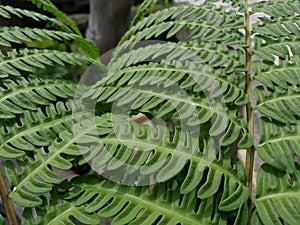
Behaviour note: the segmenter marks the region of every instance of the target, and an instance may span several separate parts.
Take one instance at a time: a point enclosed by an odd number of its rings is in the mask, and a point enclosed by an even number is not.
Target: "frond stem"
[[[14,209],[12,205],[8,195],[8,191],[3,177],[2,171],[0,169],[0,193],[4,207],[5,208],[6,214],[9,224],[14,225],[18,225],[18,224]]]
[[[249,98],[249,102],[248,102],[246,107],[247,117],[247,123],[248,131],[253,137],[254,135],[254,121],[253,117],[252,96],[251,73],[251,36],[250,17],[248,0],[244,0],[245,14],[245,19],[246,31],[245,33],[246,49],[245,55],[246,53],[246,66],[247,70],[246,75],[246,92]],[[249,207],[249,219],[250,221],[251,216],[252,188],[253,173],[254,159],[255,150],[253,144],[248,150],[247,148],[246,161],[246,185],[249,189],[248,205]],[[249,225],[249,221],[248,222]]]

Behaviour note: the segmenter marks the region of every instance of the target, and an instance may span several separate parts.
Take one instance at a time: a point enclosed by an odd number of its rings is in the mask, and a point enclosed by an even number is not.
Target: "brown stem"
[[[244,0],[245,14],[245,23],[246,27],[245,38],[247,48],[246,49],[246,66],[247,70],[246,75],[246,92],[249,98],[249,102],[248,102],[246,107],[247,117],[247,123],[248,131],[253,137],[254,135],[254,120],[253,116],[252,97],[251,73],[251,36],[250,17],[248,0]],[[249,209],[249,215],[248,224],[250,224],[251,214],[252,192],[253,173],[254,161],[255,150],[253,144],[248,150],[247,148],[246,161],[246,185],[249,189],[248,205]]]
[[[14,209],[9,198],[7,189],[3,176],[1,169],[0,171],[0,193],[2,200],[6,213],[7,218],[10,225],[18,225],[17,219],[15,214]]]

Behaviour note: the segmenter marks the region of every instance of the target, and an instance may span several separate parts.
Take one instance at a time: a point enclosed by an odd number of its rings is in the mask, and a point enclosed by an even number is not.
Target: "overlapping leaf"
[[[85,210],[85,206],[78,206],[71,202],[67,201],[57,200],[55,195],[50,202],[50,207],[48,204],[47,200],[43,198],[43,205],[35,209],[37,213],[33,216],[31,208],[26,208],[23,213],[22,218],[22,224],[26,225],[39,224],[37,225],[54,224],[74,224],[74,217],[78,221],[85,224],[90,225],[95,225],[99,224],[100,220],[99,216],[92,213],[87,213]],[[35,220],[37,216],[37,221]]]
[[[300,57],[297,55],[292,57],[288,60],[281,60],[278,65],[272,65],[272,66],[260,63],[260,62],[253,63],[253,68],[256,76],[254,78],[262,83],[268,87],[269,89],[274,90],[275,86],[279,87],[283,89],[288,89],[289,86],[298,85],[300,84]]]
[[[45,11],[49,12],[54,15],[57,19],[61,21],[71,28],[73,31],[79,35],[81,35],[81,33],[75,22],[71,20],[68,16],[57,8],[51,1],[47,0],[31,0],[31,2],[39,8],[41,8]]]
[[[0,32],[0,44],[7,47],[11,47],[11,43],[22,43],[27,42],[38,41],[42,42],[42,39],[55,40],[71,40],[77,38],[81,37],[80,36],[70,33],[60,31],[43,29],[33,28],[10,27],[9,27],[1,27]]]
[[[113,217],[113,224],[167,224],[180,224],[184,225],[197,224],[226,224],[231,215],[220,212],[217,207],[220,198],[209,198],[205,200],[197,201],[196,192],[195,190],[185,195],[179,194],[180,187],[175,180],[155,185],[151,193],[147,187],[134,187],[122,186],[100,178],[94,177],[87,177],[72,181],[76,188],[64,198],[71,200],[76,207],[85,206],[85,213],[97,212],[100,217]],[[238,213],[237,217],[233,218],[234,224],[244,224],[247,216],[246,208],[242,208]]]
[[[263,12],[271,16],[273,19],[263,19],[264,23],[261,25],[257,25],[253,32],[253,33],[257,33],[255,39],[255,48],[254,53],[261,57],[262,59],[273,62],[276,59],[275,56],[279,57],[281,59],[285,59],[294,55],[298,55],[299,51],[300,51],[298,33],[299,35],[298,19],[294,19],[296,14],[299,14],[300,10],[300,5],[299,1],[280,1],[276,2],[265,2],[254,4],[253,12]]]
[[[266,164],[264,164],[260,169],[257,176],[257,194],[254,203],[258,217],[252,224],[272,224],[276,225],[287,224],[298,224],[300,217],[300,203],[299,199],[300,195],[300,167],[297,163],[295,171],[292,175],[285,172],[280,171]]]
[[[155,181],[160,182],[164,182],[169,180],[181,172],[184,168],[188,171],[181,187],[181,192],[186,194],[196,189],[199,184],[203,183],[197,193],[198,197],[202,199],[206,199],[214,195],[222,188],[221,200],[218,207],[222,211],[231,211],[240,208],[246,200],[248,195],[248,189],[243,185],[244,175],[242,165],[238,160],[234,168],[231,165],[231,154],[227,151],[220,151],[217,158],[217,153],[212,140],[207,143],[203,149],[199,149],[199,144],[198,135],[190,131],[182,131],[176,130],[171,140],[169,131],[165,127],[157,126],[155,133],[153,129],[147,126],[140,126],[134,122],[126,125],[121,122],[115,121],[113,128],[115,133],[102,134],[96,141],[93,137],[89,142],[87,139],[77,139],[78,145],[90,143],[98,147],[84,156],[85,160],[92,160],[93,164],[93,168],[97,170],[104,166],[107,170],[108,174],[104,176],[117,182],[125,183],[128,182],[137,182],[138,185],[150,176],[154,176]],[[102,131],[104,128],[98,125],[98,130]],[[116,173],[111,173],[111,171],[116,171]],[[91,127],[88,123],[87,127]]]
[[[297,121],[295,117],[300,115],[299,107],[300,99],[300,94],[299,90],[298,90],[293,87],[289,87],[288,90],[281,90],[276,87],[274,91],[267,94],[263,87],[257,87],[255,90],[255,94],[257,102],[256,108],[263,114],[281,122],[286,123],[294,123]]]
[[[142,20],[134,26],[133,25],[124,36],[120,43],[120,45],[126,46],[135,42],[145,39],[149,39],[152,37],[157,37],[166,31],[167,38],[173,36],[184,28],[190,29],[191,33],[187,38],[188,41],[200,39],[201,41],[212,41],[221,42],[225,44],[240,44],[242,41],[242,35],[237,30],[244,27],[242,16],[234,16],[236,11],[226,12],[226,7],[219,7],[219,8],[212,4],[206,4],[201,6],[183,5],[162,10],[152,14]]]
[[[263,160],[271,165],[276,168],[282,170],[292,173],[295,171],[295,167],[293,153],[300,157],[299,147],[300,143],[300,137],[299,121],[295,125],[285,126],[287,124],[277,123],[266,118],[261,118],[260,123],[260,144],[256,146],[256,149]]]
[[[0,67],[1,77],[10,75],[19,76],[21,75],[21,71],[32,72],[37,68],[45,68],[45,66],[51,66],[55,64],[62,65],[68,64],[73,65],[80,65],[94,62],[92,58],[85,56],[81,54],[71,53],[54,50],[41,50],[35,49],[31,50],[27,49],[19,50],[18,51],[15,49],[10,51],[5,55],[1,52],[0,59]]]
[[[285,17],[294,16],[295,14],[300,12],[300,2],[297,0],[280,0],[276,1],[262,1],[255,4],[252,4],[252,11],[253,13],[258,12],[262,12],[267,14],[273,17]]]
[[[5,18],[7,19],[11,19],[13,15],[14,16],[21,18],[28,17],[26,18],[30,18],[38,22],[44,21],[49,23],[52,25],[53,25],[60,30],[65,31],[71,33],[72,31],[71,29],[62,22],[54,18],[49,17],[43,14],[33,11],[31,11],[23,9],[16,8],[9,6],[4,5],[0,5],[0,16]]]
[[[19,77],[14,81],[10,79],[6,79],[2,80],[3,85],[0,88],[0,119],[8,119],[15,118],[16,116],[24,113],[24,110],[38,110],[41,105],[49,105],[50,103],[54,103],[59,99],[67,99],[74,96],[76,88],[76,84],[72,82],[68,81],[56,80],[48,80],[37,78],[30,77],[26,79],[22,77]]]
[[[199,63],[200,62],[208,64],[212,68],[216,70],[216,74],[221,73],[219,74],[226,75],[235,72],[238,74],[245,71],[243,64],[244,55],[242,51],[238,49],[234,50],[227,49],[225,50],[219,45],[206,43],[206,44],[199,45],[195,43],[177,43],[165,42],[156,44],[150,43],[145,42],[145,47],[141,47],[136,49],[132,49],[124,54],[118,56],[117,60],[112,60],[109,65],[108,68],[111,73],[138,63],[141,62],[141,63],[149,61],[159,62],[164,60],[170,63],[174,60],[181,62],[191,61]],[[122,47],[116,49],[116,52],[120,51]],[[223,79],[231,79],[225,76]]]
[[[14,164],[12,161],[6,161],[5,167],[6,173],[10,183],[10,185],[13,189],[9,196],[17,205],[24,207],[36,207],[42,204],[42,199],[35,194],[44,194],[50,192],[53,185],[61,183],[64,178],[52,171],[52,168],[63,170],[69,170],[72,166],[71,162],[62,156],[62,154],[70,156],[77,156],[87,152],[82,152],[82,148],[79,150],[76,145],[74,136],[68,132],[64,132],[59,135],[59,137],[63,141],[54,140],[50,146],[46,150],[42,148],[35,150],[33,159],[26,157],[22,157],[22,159],[16,161],[19,169]]]
[[[59,102],[54,105],[50,105],[45,108],[45,110],[39,109],[35,112],[25,111],[23,116],[20,117],[20,122],[12,124],[8,123],[6,124],[2,124],[0,134],[0,156],[8,158],[17,158],[25,155],[25,151],[32,151],[39,147],[45,146],[49,146],[52,140],[55,140],[58,134],[66,130],[71,131],[72,127],[72,120],[74,116],[79,115],[85,115],[86,112],[79,111],[75,114],[72,115],[72,108],[73,104],[70,102],[65,103]]]
[[[245,147],[251,144],[251,139],[247,134],[245,121],[237,111],[228,108],[219,101],[214,101],[214,98],[222,98],[224,93],[224,100],[229,102],[234,101],[239,105],[248,102],[244,92],[236,86],[231,85],[223,78],[216,76],[221,82],[216,84],[215,76],[210,72],[209,67],[200,63],[195,65],[192,63],[184,65],[176,63],[172,65],[167,62],[166,65],[157,63],[135,67],[126,68],[115,73],[110,74],[103,80],[94,85],[91,90],[86,93],[85,97],[96,98],[100,101],[114,102],[117,108],[124,107],[129,110],[152,111],[158,118],[168,114],[178,120],[185,120],[187,125],[194,126],[205,123],[212,118],[210,134],[214,136],[218,135],[225,131],[222,143],[225,146],[232,144],[238,137],[241,131],[244,137],[240,143],[240,147]],[[175,68],[174,73],[167,71],[163,73],[162,66],[170,66]],[[183,73],[179,73],[176,66],[185,68]],[[119,66],[115,65],[112,71],[118,71]],[[149,69],[148,72],[142,72],[139,68]],[[134,60],[126,63],[135,64]],[[125,70],[130,70],[123,75]],[[200,69],[200,74],[195,71]],[[209,87],[213,90],[208,92]],[[191,70],[195,73],[187,72]]]
[[[73,156],[80,156],[88,152],[96,147],[88,146],[90,147],[82,146],[78,147],[75,143],[79,140],[90,140],[90,136],[87,136],[93,128],[93,126],[85,127],[78,127],[74,122],[72,129],[80,129],[80,133],[76,133],[77,135],[70,133],[71,129],[65,128],[65,130],[61,130],[58,126],[58,121],[52,120],[52,125],[51,127],[45,122],[40,125],[39,136],[35,132],[35,137],[39,138],[40,143],[33,143],[28,140],[28,137],[32,137],[32,131],[30,131],[26,134],[24,142],[28,145],[32,144],[33,152],[33,158],[25,156],[16,160],[17,166],[11,161],[6,161],[5,170],[11,186],[13,190],[9,196],[14,202],[23,207],[36,207],[42,204],[42,199],[35,194],[45,194],[51,191],[53,185],[58,184],[64,179],[51,170],[54,168],[62,170],[67,170],[71,169],[72,165],[71,161]],[[104,127],[107,121],[99,118],[97,120],[97,125]],[[72,118],[83,119],[88,115],[81,115],[73,113]],[[45,130],[55,129],[52,135],[45,132],[42,133],[43,128]],[[66,124],[70,122],[68,117],[65,117],[64,123]],[[105,130],[110,133],[110,129],[106,129],[102,128],[102,134]],[[62,121],[60,125],[62,126]],[[12,137],[14,139],[18,138]]]
[[[140,6],[139,6],[134,18],[131,23],[131,26],[133,26],[137,24],[141,19],[151,11],[157,2],[157,0],[149,0],[147,1],[143,1]]]

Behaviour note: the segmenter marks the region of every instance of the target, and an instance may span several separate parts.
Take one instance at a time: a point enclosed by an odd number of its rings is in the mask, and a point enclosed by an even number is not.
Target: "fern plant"
[[[168,8],[152,13],[156,0],[147,0],[141,5],[131,26],[114,51],[110,61],[106,66],[99,61],[98,51],[93,44],[83,38],[75,24],[48,0],[32,0],[33,4],[46,11],[48,15],[0,5],[0,16],[7,19],[18,17],[47,22],[47,28],[1,27],[0,32],[0,44],[3,48],[0,64],[0,156],[5,162],[4,170],[0,174],[0,191],[9,224],[18,224],[13,206],[18,205],[24,208],[21,224],[70,224],[78,222],[85,224],[99,224],[102,218],[112,218],[112,224],[198,224],[297,224],[300,219],[300,166],[297,162],[299,157],[300,113],[298,108],[300,76],[299,64],[299,22],[300,4],[299,0],[265,1],[251,4],[246,0],[224,0],[218,5],[215,0],[206,1],[198,6],[185,4]],[[95,64],[101,72],[101,80],[93,73],[94,82],[78,82],[70,80],[45,78],[42,69],[58,66],[85,65]],[[57,50],[23,47],[32,42],[47,41],[75,43],[80,52],[66,52]],[[70,180],[59,172],[71,170],[74,162],[90,163],[92,171]],[[255,151],[265,162],[259,169],[253,190],[253,168]],[[142,112],[149,120],[151,125],[143,125],[128,118]],[[247,152],[245,166],[236,155],[236,149]],[[168,41],[163,42],[146,42],[164,36]],[[180,34],[185,37],[176,42],[171,41]],[[258,111],[260,123],[255,123],[254,115]],[[254,141],[254,133],[259,134],[259,141]],[[0,215],[0,225],[5,222]],[[260,17],[256,23],[251,20]]]

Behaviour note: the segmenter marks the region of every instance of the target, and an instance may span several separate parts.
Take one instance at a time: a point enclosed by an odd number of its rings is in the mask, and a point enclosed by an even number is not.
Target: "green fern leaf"
[[[278,169],[286,171],[292,174],[295,170],[295,167],[293,155],[294,152],[300,158],[299,145],[299,138],[300,134],[299,125],[298,121],[295,125],[288,127],[284,124],[274,122],[276,121],[271,121],[263,117],[260,121],[260,129],[261,135],[260,144],[256,146],[256,149],[261,158],[267,163]],[[293,153],[291,152],[293,149]]]
[[[25,111],[23,116],[20,117],[20,122],[18,125],[17,123],[10,126],[10,124],[4,125],[2,124],[1,128],[0,143],[0,156],[7,158],[16,158],[21,157],[25,155],[25,151],[34,151],[36,147],[49,146],[51,143],[51,141],[56,139],[58,133],[60,133],[65,130],[71,130],[72,125],[72,121],[76,115],[83,116],[87,113],[79,110],[77,113],[72,112],[73,102],[68,102],[64,103],[59,101],[56,105],[50,105],[45,108],[45,110],[39,109],[35,112]]]
[[[226,108],[222,108],[218,102],[210,101],[211,99],[219,97],[224,93],[225,101],[236,101],[238,105],[246,98],[243,91],[237,90],[232,86],[228,88],[229,83],[223,83],[224,80],[221,77],[220,89],[216,88],[212,92],[199,95],[190,94],[188,98],[184,95],[183,90],[186,89],[188,94],[188,89],[194,86],[197,92],[202,91],[201,88],[208,88],[215,80],[214,76],[205,69],[207,67],[199,65],[200,67],[195,66],[192,76],[196,77],[195,81],[192,77],[185,76],[186,71],[182,74],[173,74],[176,78],[174,82],[178,83],[178,87],[167,78],[172,74],[166,74],[166,78],[162,79],[163,74],[159,72],[161,67],[151,69],[148,73],[136,71],[132,71],[132,73],[126,73],[126,76],[119,76],[123,73],[116,73],[117,78],[112,75],[107,76],[108,78],[101,81],[94,85],[92,89],[85,94],[85,97],[90,96],[93,98],[98,98],[98,101],[102,101],[111,102],[122,99],[116,105],[116,107],[126,106],[132,110],[137,110],[144,111],[155,110],[158,106],[159,110],[153,113],[160,117],[170,114],[177,120],[186,120],[187,125],[194,126],[205,123],[212,118],[210,133],[213,136],[219,135],[227,128],[231,128],[226,131],[221,143],[225,146],[232,144],[238,138],[239,132],[243,131],[243,136],[246,137],[246,124],[242,117],[235,111]],[[184,68],[192,69],[194,65],[190,63],[191,67],[184,65]],[[204,75],[195,72],[204,69]],[[155,77],[159,77],[160,84],[157,84]],[[203,79],[196,78],[200,75]],[[144,75],[149,74],[149,78]],[[158,64],[149,64],[152,65],[160,65]],[[242,142],[249,144],[247,141]],[[119,82],[115,81],[119,78]],[[109,80],[112,79],[113,83]]]
[[[205,200],[197,201],[196,192],[193,191],[188,194],[184,195],[179,194],[180,185],[175,181],[155,185],[151,193],[149,191],[147,187],[133,187],[123,186],[95,177],[87,177],[82,179],[74,180],[75,188],[72,192],[67,194],[65,198],[69,201],[72,200],[77,207],[85,206],[85,212],[90,213],[95,212],[99,215],[105,217],[113,217],[112,224],[116,224],[120,225],[127,224],[180,224],[184,225],[197,224],[223,224],[227,220],[229,215],[221,214],[217,207],[219,198],[209,198]],[[235,218],[237,221],[247,213],[245,209],[240,214],[240,218]],[[217,213],[212,213],[216,210]]]
[[[10,6],[8,6],[0,5],[0,16],[5,18],[7,19],[11,19],[12,16],[16,16],[20,18],[28,17],[38,22],[43,21],[47,22],[51,25],[60,30],[70,33],[73,31],[65,25],[60,21],[54,18],[49,17],[43,14],[32,11],[26,10],[24,9],[14,8]]]
[[[136,64],[140,62],[154,61],[159,61],[163,60],[170,63],[174,60],[185,63],[187,61],[206,63],[212,68],[216,70],[216,74],[220,73],[226,75],[235,72],[237,73],[245,71],[243,64],[244,57],[242,51],[229,49],[225,50],[218,45],[205,44],[201,45],[196,44],[191,42],[187,43],[171,43],[167,43],[159,44],[153,44],[133,50],[130,50],[129,52],[122,55],[118,55],[118,52],[122,50],[122,47],[117,48],[116,51],[117,58],[112,59],[108,67],[111,72],[117,71],[132,64]],[[222,78],[226,80],[226,77]]]
[[[12,161],[6,161],[5,166],[6,173],[13,191],[8,195],[17,205],[24,207],[36,207],[42,204],[42,199],[34,194],[44,194],[49,192],[54,184],[60,184],[64,179],[49,168],[55,168],[63,170],[70,170],[73,164],[61,156],[63,154],[79,155],[82,153],[77,148],[72,141],[71,135],[66,132],[62,132],[59,137],[64,140],[60,142],[57,140],[52,143],[47,150],[47,152],[43,149],[36,149],[34,155],[34,159],[30,159],[27,157],[22,157],[22,159],[16,161],[21,171],[20,173]]]
[[[119,45],[126,47],[126,45],[146,39],[150,39],[152,37],[156,37],[165,32],[167,32],[167,37],[170,37],[174,35],[184,27],[192,31],[187,40],[191,41],[201,39],[201,42],[211,41],[220,42],[228,45],[233,44],[242,44],[242,35],[237,30],[244,27],[243,18],[240,16],[230,17],[235,14],[235,12],[227,13],[225,7],[217,8],[213,3],[199,6],[183,5],[162,10],[159,11],[150,15],[143,20],[139,22],[128,31],[124,36]],[[218,20],[218,26],[214,25]]]
[[[278,65],[272,65],[274,66],[267,65],[260,63],[257,62],[253,64],[253,68],[256,75],[254,78],[255,79],[259,81],[268,87],[269,89],[274,90],[274,86],[277,86],[286,89],[290,86],[295,85],[299,85],[300,83],[300,78],[299,80],[300,72],[300,57],[298,56],[294,56],[290,58],[292,59],[286,60],[281,60]]]
[[[141,19],[151,11],[157,2],[157,0],[149,0],[147,1],[143,1],[141,5],[139,7],[136,13],[134,18],[131,23],[131,27],[137,24]]]
[[[254,201],[254,205],[260,221],[264,224],[272,224],[276,225],[287,224],[298,224],[300,217],[299,201],[300,193],[300,167],[297,163],[295,172],[293,174],[289,174],[285,172],[279,171],[274,168],[270,166],[265,164],[260,169],[257,176],[257,195]]]
[[[130,104],[130,110],[138,110],[142,112],[150,111],[158,117],[164,117],[167,113],[172,116],[175,120],[179,120],[185,123],[189,126],[197,126],[205,123],[209,121],[211,122],[210,135],[215,136],[219,135],[226,130],[227,127],[231,127],[224,135],[221,144],[225,146],[232,144],[237,139],[240,132],[243,132],[243,136],[246,134],[245,121],[236,111],[227,112],[227,109],[221,108],[217,102],[208,102],[205,96],[199,97],[190,96],[188,99],[177,90],[177,94],[170,91],[172,89],[165,90],[161,87],[154,87],[152,88],[140,86],[129,86],[121,88],[107,87],[100,88],[102,92],[97,101],[103,101],[110,102],[120,100],[116,106],[117,108],[124,107],[128,104]],[[161,108],[159,111],[155,112],[157,108]]]
[[[49,40],[67,41],[73,40],[77,45],[81,49],[91,57],[94,59],[98,59],[99,55],[98,56],[98,51],[93,43],[88,41],[80,36],[75,34],[59,31],[44,29],[31,28],[9,27],[4,27],[0,29],[0,44],[7,47],[11,47],[11,43],[27,43],[35,41],[43,41],[44,39]]]
[[[263,23],[261,24],[255,24],[252,31],[255,33],[266,35],[270,36],[275,38],[284,37],[286,36],[288,31],[289,36],[299,36],[300,32],[298,25],[300,21],[299,17],[292,15],[291,16],[282,18],[282,17],[273,18],[271,19],[267,18],[263,18]]]
[[[42,105],[48,105],[55,102],[59,99],[65,98],[69,98],[74,96],[76,89],[76,84],[69,81],[48,80],[30,77],[26,79],[22,77],[19,77],[14,81],[10,79],[6,79],[2,80],[3,85],[0,89],[0,119],[8,119],[15,118],[16,116],[24,113],[24,110],[37,110]]]
[[[277,56],[281,59],[285,60],[288,56],[289,59],[292,55],[291,56],[290,51],[293,55],[297,55],[297,54],[300,50],[298,37],[294,36],[285,37],[274,39],[269,38],[264,36],[263,39],[257,38],[255,40],[255,50],[253,52],[262,58],[262,59],[273,62],[275,60],[275,56]]]
[[[56,197],[52,195],[50,206],[48,205],[47,200],[43,197],[43,205],[35,209],[37,214],[34,217],[32,214],[32,209],[28,208],[25,209],[22,216],[22,224],[26,225],[30,225],[34,224],[43,225],[48,224],[46,225],[57,224],[66,224],[70,225],[74,224],[74,217],[78,221],[85,224],[90,225],[95,225],[99,224],[100,220],[99,216],[90,213],[86,213],[85,206],[76,206],[74,203],[66,201],[55,201]],[[37,222],[35,218],[35,217],[37,217]]]
[[[296,12],[298,15],[300,12],[300,5],[299,1],[289,0],[277,0],[279,1],[274,1],[268,2],[264,1],[254,4],[252,4],[253,12],[253,13],[258,12],[263,12],[273,17],[285,17],[294,16]]]
[[[34,148],[34,157],[31,159],[25,156],[16,161],[18,168],[14,165],[12,161],[7,161],[5,165],[6,174],[10,183],[10,185],[13,189],[9,196],[15,203],[23,207],[36,207],[42,204],[42,199],[34,194],[46,194],[51,190],[53,185],[61,183],[63,178],[52,171],[52,167],[61,170],[71,170],[72,164],[67,157],[76,156],[80,156],[90,151],[90,149],[95,149],[95,147],[90,146],[90,148],[82,146],[79,149],[76,143],[79,140],[84,140],[85,142],[91,139],[87,134],[90,134],[93,129],[93,126],[84,127],[84,130],[82,126],[78,127],[74,124],[73,129],[80,129],[80,134],[75,135],[66,131],[60,131],[57,138],[50,138],[50,145],[44,144],[43,147],[47,146],[47,149],[39,148]],[[106,120],[100,120],[98,117],[97,122],[97,126],[105,125]],[[48,138],[43,135],[39,135],[43,138]],[[73,116],[77,117],[74,113]],[[109,132],[112,131],[105,129]],[[20,168],[21,172],[17,169]],[[103,118],[107,118],[104,115]]]
[[[270,4],[265,2],[254,4],[254,12],[264,12],[272,17],[272,22],[268,19],[263,19],[264,23],[260,25],[256,25],[253,30],[253,33],[256,33],[255,44],[255,49],[253,52],[259,56],[264,60],[274,62],[275,56],[280,58],[279,59],[283,59],[289,58],[293,55],[297,55],[300,50],[298,36],[299,32],[299,28],[297,25],[297,20],[294,22],[295,13],[296,14],[300,13],[299,6],[299,1],[287,1],[271,2]],[[296,35],[291,34],[294,32]]]
[[[256,97],[257,103],[256,107],[259,111],[265,115],[284,123],[288,122],[289,123],[295,123],[296,119],[295,116],[300,116],[299,106],[299,90],[295,90],[293,87],[289,87],[287,91],[282,91],[278,88],[275,88],[274,92],[267,94],[263,88],[264,87],[257,87],[254,92]]]
[[[219,209],[226,212],[237,209],[243,205],[247,198],[248,194],[247,188],[243,184],[244,177],[242,164],[238,162],[234,170],[230,164],[231,158],[230,153],[223,150],[219,152],[219,158],[216,159],[216,151],[211,142],[202,150],[199,149],[198,142],[198,136],[194,135],[190,132],[176,131],[172,140],[170,140],[170,135],[168,130],[164,127],[156,126],[156,134],[153,133],[152,129],[146,126],[140,126],[135,123],[130,123],[128,128],[121,123],[123,122],[119,122],[112,128],[116,132],[116,136],[110,132],[101,136],[96,143],[94,139],[90,139],[93,146],[97,143],[98,148],[84,155],[85,161],[93,160],[93,168],[98,169],[106,165],[109,177],[110,171],[116,171],[119,169],[126,172],[120,172],[120,177],[113,177],[118,182],[130,182],[134,177],[141,182],[149,176],[154,174],[154,179],[158,182],[164,182],[171,179],[182,171],[188,165],[188,171],[181,188],[181,192],[186,194],[196,189],[200,182],[204,182],[204,184],[198,191],[198,197],[202,199],[206,199],[218,192],[220,185],[224,190],[220,204]],[[81,140],[77,140],[77,144],[86,146],[89,141],[85,139]],[[205,168],[209,167],[209,175],[206,176]],[[223,178],[225,181],[225,186],[220,184]],[[100,126],[97,130],[107,129]],[[135,174],[137,172],[140,174],[138,179]],[[91,127],[89,122],[85,127]]]
[[[73,20],[72,20],[64,13],[58,9],[57,8],[51,1],[47,0],[31,0],[31,2],[39,8],[41,8],[45,11],[52,13],[57,19],[61,21],[67,25],[76,33],[81,36],[82,36],[80,31],[79,29]]]
[[[20,71],[33,72],[35,68],[45,68],[46,64],[51,66],[54,64],[65,65],[65,63],[73,65],[81,65],[85,63],[90,63],[94,62],[94,60],[81,54],[62,52],[54,50],[39,50],[35,49],[31,50],[27,49],[23,49],[18,51],[14,50],[7,52],[7,55],[0,54],[0,71],[5,75],[10,75],[19,76],[21,75]]]

